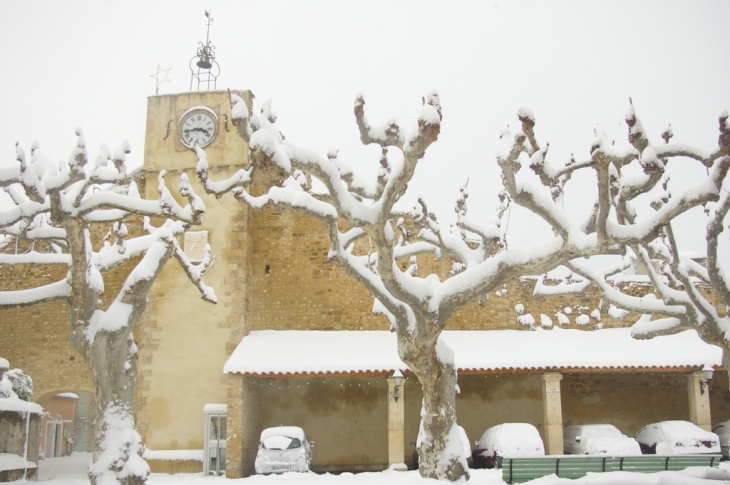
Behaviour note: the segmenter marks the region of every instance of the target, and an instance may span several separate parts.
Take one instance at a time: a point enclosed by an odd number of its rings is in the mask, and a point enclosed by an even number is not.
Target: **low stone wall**
[[[203,462],[200,460],[167,460],[147,459],[151,473],[165,473],[169,474],[186,473],[202,473],[203,469]]]
[[[20,469],[4,470],[0,470],[0,482],[13,482],[22,479],[24,475],[26,480],[37,481],[37,468],[25,469]]]
[[[147,462],[152,473],[165,473],[169,474],[186,473],[201,473],[203,470],[204,451],[199,449],[187,450],[156,450],[146,449],[143,457]]]
[[[39,428],[41,407],[36,404],[18,400],[0,399],[0,454],[7,454],[0,463],[0,482],[15,481],[24,477],[28,480],[37,480],[37,465],[39,458]],[[18,459],[12,459],[13,457],[7,455],[16,455]]]

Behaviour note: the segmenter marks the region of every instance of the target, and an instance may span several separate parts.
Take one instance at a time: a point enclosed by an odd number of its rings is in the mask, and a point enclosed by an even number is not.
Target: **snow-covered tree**
[[[33,385],[32,378],[24,373],[21,369],[16,368],[5,372],[4,376],[8,378],[12,384],[12,389],[19,399],[26,401],[31,401],[33,394]]]
[[[60,300],[69,304],[70,343],[90,365],[96,392],[97,415],[95,452],[88,472],[92,484],[145,484],[150,469],[142,457],[143,445],[134,424],[133,407],[137,367],[137,351],[131,330],[145,309],[149,289],[167,261],[173,257],[181,264],[191,281],[199,288],[204,300],[215,303],[215,294],[200,280],[212,264],[208,247],[204,261],[193,265],[178,245],[176,238],[191,224],[198,224],[205,205],[190,187],[184,173],[178,190],[189,203],[182,208],[166,188],[163,171],[158,178],[159,200],[142,200],[125,162],[130,147],[126,141],[114,154],[104,145],[93,163],[88,162],[86,147],[81,130],[77,129],[77,145],[66,162],[55,163],[40,151],[37,142],[33,143],[29,161],[22,147],[17,146],[17,164],[0,169],[0,185],[11,199],[0,212],[0,233],[4,234],[6,245],[0,256],[3,265],[29,268],[41,265],[59,265],[68,267],[68,273],[57,281],[29,289],[0,292],[0,307],[19,307]],[[104,274],[129,262],[131,268],[121,289],[105,310],[101,298],[105,289]],[[124,221],[134,217],[144,218],[143,226],[146,234],[132,237]],[[111,229],[103,241],[92,241],[90,230],[109,223]],[[150,223],[151,216],[162,224],[157,228]]]
[[[622,176],[620,168],[627,162],[614,163],[615,168],[608,172],[608,190],[596,204],[610,204],[619,226],[611,232],[623,231],[627,235],[645,234],[638,239],[620,239],[622,260],[610,267],[599,269],[592,268],[583,261],[569,261],[565,266],[574,272],[572,281],[550,286],[538,282],[535,295],[551,295],[581,291],[594,284],[602,294],[602,305],[624,313],[635,312],[643,314],[632,326],[633,338],[644,339],[695,329],[702,340],[723,349],[723,365],[730,369],[730,287],[727,273],[721,268],[719,253],[720,234],[724,231],[730,204],[729,184],[723,186],[730,164],[730,124],[726,110],[720,115],[718,146],[711,150],[670,142],[673,134],[670,126],[660,134],[664,142],[653,146],[632,106],[626,116],[629,132],[628,161],[638,159],[644,169],[644,176]],[[681,251],[674,233],[683,229],[674,219],[677,215],[701,203],[708,218],[705,230],[706,254]],[[669,188],[669,178],[665,171],[670,163],[688,163],[688,158],[706,168],[707,178],[694,186],[673,194]],[[630,287],[622,283],[621,272],[644,274],[654,291],[640,298],[629,293]],[[637,217],[634,203],[641,194],[649,194],[651,207],[655,212],[642,220]]]
[[[325,225],[331,246],[328,257],[375,297],[374,311],[388,317],[391,330],[397,333],[399,356],[417,376],[424,392],[418,445],[421,476],[456,481],[469,474],[456,426],[455,400],[458,389],[452,350],[438,337],[458,309],[501,288],[506,281],[522,275],[539,274],[577,258],[621,253],[623,248],[653,240],[674,217],[691,208],[717,198],[730,161],[726,146],[707,159],[712,173],[701,187],[669,202],[651,219],[639,222],[632,217],[626,199],[645,187],[620,179],[621,167],[638,160],[650,180],[662,178],[655,173],[661,166],[660,158],[686,154],[684,147],[657,153],[638,144],[636,123],[630,120],[632,146],[618,148],[601,135],[595,139],[589,160],[556,169],[546,161],[547,147],[541,148],[534,133],[535,117],[529,109],[518,110],[521,129],[505,130],[497,156],[504,186],[496,214],[484,223],[467,216],[465,194],[457,201],[457,223],[452,227],[441,226],[422,199],[411,217],[418,229],[418,242],[411,242],[406,220],[393,210],[429,146],[438,139],[443,116],[437,92],[427,95],[414,130],[405,130],[395,120],[378,127],[370,124],[365,115],[363,96],[356,97],[354,112],[362,143],[378,145],[382,151],[377,179],[369,183],[356,175],[349,164],[332,152],[324,157],[286,141],[275,124],[276,117],[267,101],[260,113],[251,113],[240,97],[231,96],[233,120],[238,132],[248,144],[250,167],[223,181],[211,181],[205,151],[195,148],[199,160],[197,173],[207,192],[220,195],[229,191],[251,209],[290,208],[317,219]],[[541,217],[552,227],[554,238],[528,247],[506,246],[500,225],[507,206],[515,202]],[[593,170],[597,175],[599,196],[592,216],[584,223],[572,222],[561,207],[564,187],[571,174],[578,169]],[[452,270],[443,280],[437,275],[419,275],[417,256],[427,254],[453,262]],[[531,184],[516,174],[525,165],[537,173],[543,186]],[[329,198],[312,195],[312,178],[318,179],[329,193]],[[402,160],[388,155],[393,149],[402,151]],[[398,265],[410,261],[404,271]]]

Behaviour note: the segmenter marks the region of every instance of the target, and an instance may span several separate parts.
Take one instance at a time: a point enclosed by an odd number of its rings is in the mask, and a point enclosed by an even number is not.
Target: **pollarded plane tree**
[[[158,178],[159,200],[140,199],[136,184],[127,169],[125,159],[130,147],[126,141],[114,154],[104,145],[93,163],[89,163],[84,138],[79,128],[77,143],[68,161],[57,164],[42,153],[34,141],[29,161],[22,147],[17,146],[17,163],[0,171],[0,185],[13,201],[0,212],[0,232],[11,242],[0,256],[1,264],[28,267],[43,265],[68,266],[67,274],[57,281],[29,289],[0,292],[0,307],[20,307],[61,300],[69,306],[70,342],[90,366],[95,388],[97,412],[96,429],[96,448],[88,472],[92,484],[145,484],[150,469],[142,457],[143,445],[134,424],[133,405],[137,368],[137,349],[132,336],[132,329],[146,307],[147,293],[166,262],[173,257],[181,264],[190,280],[200,291],[204,300],[215,303],[215,294],[201,279],[213,264],[208,247],[204,260],[197,265],[190,262],[175,239],[192,224],[199,224],[205,205],[190,187],[186,175],[182,175],[178,191],[189,203],[183,208],[165,186],[163,171]],[[130,261],[135,261],[121,288],[109,306],[104,310],[101,297],[105,290],[104,275]],[[89,228],[96,224],[108,224],[112,227],[98,250],[93,249]],[[132,238],[124,221],[135,216],[142,217],[145,234]],[[150,221],[150,217],[162,223],[156,228]]]
[[[660,134],[665,143],[653,145],[632,106],[626,116],[629,131],[630,153],[641,154],[640,161],[644,169],[644,176],[621,176],[621,164],[609,173],[609,190],[606,196],[611,200],[623,231],[643,231],[646,236],[633,240],[620,239],[622,259],[610,267],[596,269],[579,260],[564,265],[572,271],[571,282],[564,281],[556,285],[536,284],[535,295],[552,295],[571,292],[582,292],[593,284],[600,290],[603,306],[614,305],[616,309],[643,314],[632,326],[632,336],[640,340],[695,329],[702,340],[723,349],[723,365],[730,369],[730,319],[727,312],[730,307],[730,286],[718,254],[720,237],[724,230],[730,205],[730,187],[723,185],[730,161],[730,124],[726,110],[720,115],[718,146],[711,150],[671,142],[673,134],[670,126]],[[707,216],[705,231],[706,254],[702,255],[681,250],[674,234],[683,228],[674,220],[675,215],[700,202]],[[669,190],[669,177],[666,172],[669,163],[689,163],[693,161],[707,170],[707,178],[695,186],[676,193]],[[623,271],[634,272],[640,267],[655,291],[644,297],[633,296],[624,290],[629,287],[610,277]],[[655,212],[641,221],[636,216],[637,196],[648,193],[649,205]]]
[[[504,188],[497,214],[486,225],[466,215],[464,200],[457,201],[458,223],[452,228],[441,226],[422,200],[412,216],[419,229],[418,241],[410,242],[403,223],[392,208],[402,194],[429,146],[438,139],[443,116],[437,92],[428,94],[414,130],[408,131],[393,121],[377,128],[366,120],[362,95],[355,100],[354,112],[362,143],[381,146],[380,168],[376,180],[367,184],[334,151],[324,157],[286,141],[274,124],[276,118],[267,101],[260,113],[250,113],[242,99],[231,95],[232,112],[237,131],[248,144],[249,167],[220,182],[209,179],[207,156],[202,149],[195,148],[199,160],[197,173],[207,192],[221,195],[229,191],[244,204],[256,210],[268,207],[292,208],[325,224],[331,246],[328,257],[375,297],[374,311],[389,318],[391,331],[397,332],[399,356],[419,379],[424,393],[418,442],[420,473],[425,477],[457,480],[469,473],[459,444],[455,410],[457,375],[452,351],[438,336],[458,310],[521,275],[539,274],[577,258],[620,251],[621,247],[649,240],[677,214],[717,197],[728,163],[727,157],[718,158],[704,190],[667,206],[654,219],[638,225],[616,217],[613,176],[622,165],[644,158],[633,146],[621,151],[599,136],[593,145],[590,160],[554,170],[545,160],[547,147],[541,148],[534,133],[534,117],[528,108],[518,112],[523,128],[503,132],[496,162],[501,169]],[[527,248],[504,245],[500,219],[509,203],[518,203],[541,217],[553,228],[554,238]],[[596,171],[599,197],[593,218],[585,223],[573,223],[560,207],[564,186],[572,171],[580,169]],[[451,273],[442,281],[437,275],[419,275],[417,257],[427,253],[453,262]],[[543,185],[527,183],[516,175],[525,164],[539,174]],[[312,196],[310,178],[317,178],[330,193],[327,199]],[[266,187],[251,185],[255,171],[263,171]],[[355,251],[356,241],[363,239],[371,250]],[[388,157],[389,148],[402,151],[402,160]],[[402,271],[396,262],[410,259],[411,265]],[[648,174],[653,168],[645,163]]]

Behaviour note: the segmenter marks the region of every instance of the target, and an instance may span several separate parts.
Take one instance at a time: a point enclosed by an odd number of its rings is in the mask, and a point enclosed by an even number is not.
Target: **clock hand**
[[[203,128],[199,127],[194,127],[196,128],[188,129],[184,130],[185,133],[188,133],[192,131],[198,131],[202,132],[207,135],[209,134],[209,131]]]

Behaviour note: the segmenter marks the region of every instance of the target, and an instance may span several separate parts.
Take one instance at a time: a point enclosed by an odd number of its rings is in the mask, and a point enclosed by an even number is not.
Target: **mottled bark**
[[[115,332],[102,332],[97,335],[91,351],[92,374],[96,392],[97,417],[95,431],[97,446],[94,451],[93,459],[88,472],[91,483],[95,485],[106,485],[111,477],[123,485],[141,485],[145,483],[150,470],[142,457],[143,449],[141,437],[134,427],[133,404],[136,381],[137,363],[137,353],[129,327],[125,329]]]
[[[437,349],[438,341],[430,339],[425,341],[406,337],[399,339],[399,351],[401,359],[405,362],[418,378],[422,386],[423,398],[417,447],[419,455],[419,471],[422,477],[455,481],[463,477],[470,478],[469,470],[463,453],[457,426],[456,408],[457,374],[453,361],[442,362]],[[444,354],[449,355],[447,348],[442,347]]]

